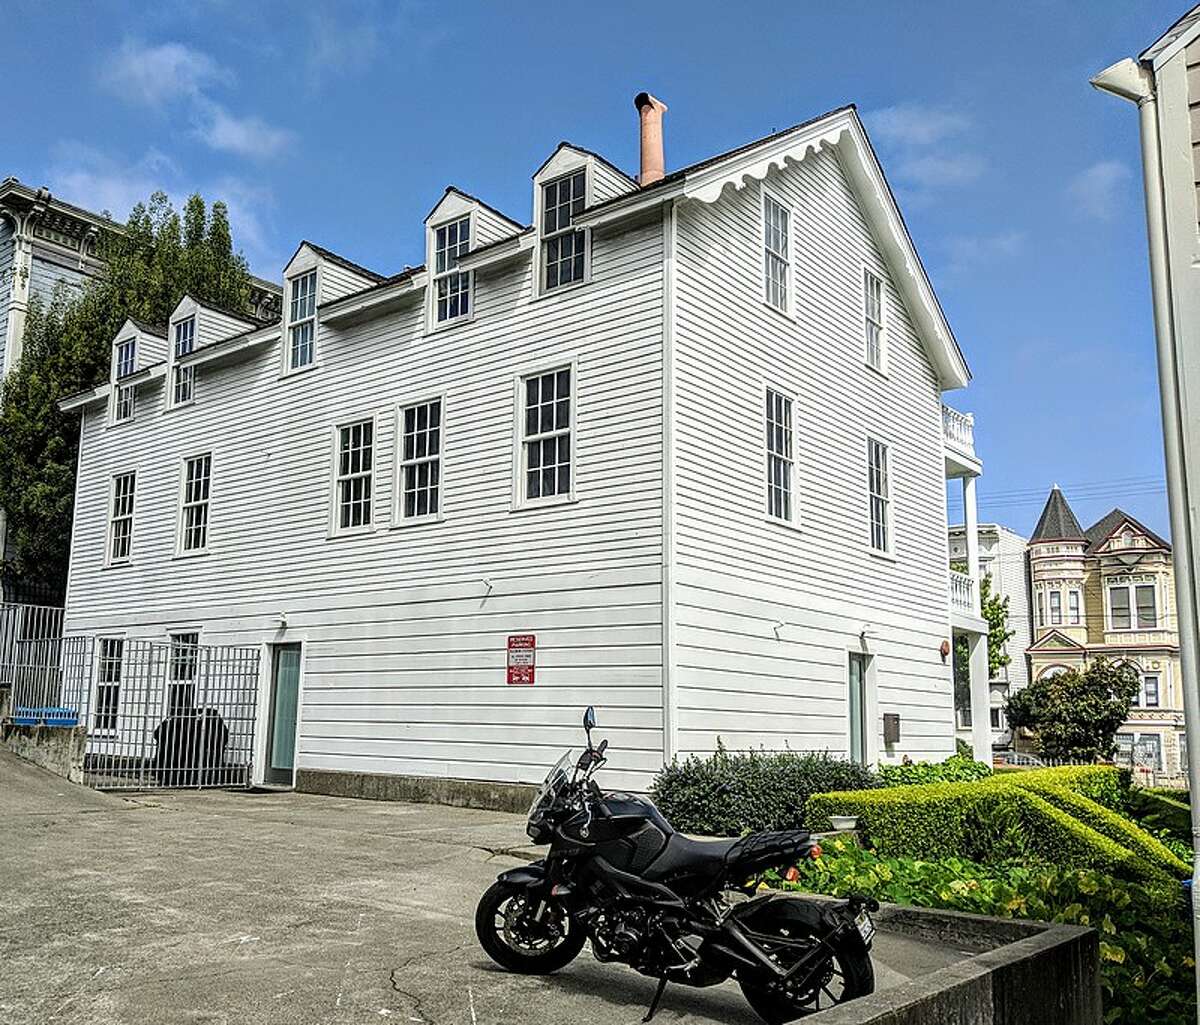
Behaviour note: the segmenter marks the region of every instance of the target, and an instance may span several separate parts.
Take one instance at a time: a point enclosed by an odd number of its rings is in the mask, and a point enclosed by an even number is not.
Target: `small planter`
[[[831,815],[830,820],[833,829],[839,832],[852,831],[857,828],[858,817],[853,815]]]

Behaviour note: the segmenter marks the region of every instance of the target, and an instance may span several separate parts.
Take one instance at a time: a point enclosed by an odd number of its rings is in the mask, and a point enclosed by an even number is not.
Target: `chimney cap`
[[[642,91],[637,94],[634,99],[635,108],[640,112],[642,108],[648,105],[655,106],[664,111],[668,109],[666,104],[646,91]]]

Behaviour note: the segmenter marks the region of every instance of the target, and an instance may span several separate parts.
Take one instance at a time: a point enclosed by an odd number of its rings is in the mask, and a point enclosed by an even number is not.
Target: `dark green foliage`
[[[1128,800],[1128,811],[1143,828],[1154,833],[1165,832],[1178,841],[1188,845],[1192,842],[1190,806],[1160,791],[1143,788],[1132,788]]]
[[[1101,971],[1106,1024],[1111,1025],[1190,1025],[1195,1021],[1194,970],[1190,916],[1180,902],[1177,883],[1134,884],[1087,869],[1053,865],[984,865],[959,857],[932,860],[885,856],[836,840],[826,845],[824,858],[800,864],[801,878],[794,884],[778,883],[785,888],[842,896],[861,892],[892,903],[1092,926],[1100,932]]]
[[[108,380],[113,339],[128,316],[153,324],[164,324],[184,293],[232,309],[244,309],[249,299],[249,276],[244,259],[233,251],[226,209],[219,201],[206,214],[204,200],[197,195],[188,199],[184,229],[165,195],[159,192],[131,212],[124,236],[113,237],[106,246],[107,272],[76,296],[61,288],[48,302],[32,302],[27,318],[22,358],[5,380],[0,415],[0,504],[8,513],[11,549],[6,571],[25,585],[61,597],[65,584],[70,537],[80,413],[64,414],[57,409],[57,401]]]
[[[884,786],[895,786],[947,782],[961,782],[978,780],[992,775],[992,768],[985,763],[957,754],[939,763],[922,762],[881,766],[878,772],[880,783]]]
[[[878,785],[873,774],[864,767],[829,755],[756,751],[729,754],[719,743],[717,751],[708,758],[691,757],[682,763],[674,762],[661,770],[650,790],[659,809],[678,831],[714,835],[739,835],[743,832],[804,827],[803,811],[810,794],[832,789],[865,789]],[[811,828],[829,828],[827,819]]]
[[[1032,730],[1036,735],[1039,749],[1050,758],[1084,761],[1110,757],[1115,749],[1115,734],[1127,717],[1131,702],[1140,685],[1139,671],[1131,662],[1095,658],[1081,671],[1071,669],[1052,677],[1045,677],[1009,696],[1004,706],[1010,727]]]

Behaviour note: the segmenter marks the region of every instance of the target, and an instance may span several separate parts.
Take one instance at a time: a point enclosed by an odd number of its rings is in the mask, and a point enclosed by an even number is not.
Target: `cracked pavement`
[[[7,1025],[269,1025],[384,1022],[448,1025],[639,1021],[654,992],[654,982],[620,966],[597,964],[586,950],[570,967],[550,978],[511,975],[496,968],[474,941],[473,916],[476,899],[501,870],[522,863],[504,851],[522,844],[524,822],[520,816],[448,807],[367,802],[290,793],[174,792],[108,795],[77,788],[0,750],[0,1021]],[[757,1023],[734,983],[702,990],[669,986],[656,1020],[663,1023]],[[876,971],[883,986],[958,960],[955,951],[881,936]]]

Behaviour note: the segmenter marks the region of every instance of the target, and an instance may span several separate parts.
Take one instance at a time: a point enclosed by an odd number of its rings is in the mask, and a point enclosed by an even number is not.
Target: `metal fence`
[[[99,789],[139,789],[165,787],[247,787],[252,782],[260,652],[254,647],[204,646],[195,643],[195,635],[177,635],[168,643],[112,637],[62,634],[62,610],[25,606],[0,606],[0,682],[12,686],[11,717],[15,723],[86,728],[84,782]]]

